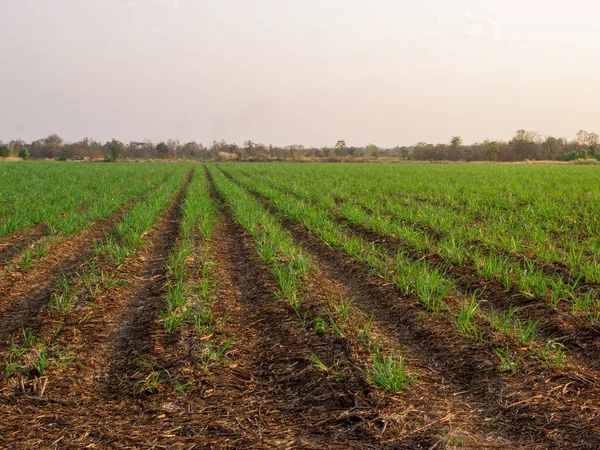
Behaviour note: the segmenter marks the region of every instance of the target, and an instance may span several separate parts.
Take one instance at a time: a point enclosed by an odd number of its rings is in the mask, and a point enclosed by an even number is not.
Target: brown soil
[[[46,232],[46,227],[42,224],[38,224],[24,230],[19,230],[5,237],[0,239],[0,267],[2,267],[14,256],[42,237]]]

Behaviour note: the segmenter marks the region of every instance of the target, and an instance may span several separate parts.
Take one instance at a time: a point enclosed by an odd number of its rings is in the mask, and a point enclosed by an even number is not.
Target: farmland
[[[27,448],[355,448],[600,448],[600,182],[597,167],[579,166],[441,164],[147,163],[86,164],[0,162],[0,447]]]

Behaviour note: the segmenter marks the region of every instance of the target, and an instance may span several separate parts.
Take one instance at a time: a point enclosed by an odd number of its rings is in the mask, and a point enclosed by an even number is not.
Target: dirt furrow
[[[46,234],[46,226],[43,224],[38,224],[23,230],[19,230],[5,237],[0,239],[0,267],[2,267],[11,260],[14,256],[22,251],[29,246],[37,241]]]

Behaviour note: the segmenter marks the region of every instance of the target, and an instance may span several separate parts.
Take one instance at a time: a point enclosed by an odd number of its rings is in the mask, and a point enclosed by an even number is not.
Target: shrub
[[[30,154],[27,148],[22,148],[18,153],[18,157],[23,158],[21,159],[25,160],[29,159]]]
[[[9,155],[10,157],[10,148],[6,145],[0,145],[0,158],[7,158]]]

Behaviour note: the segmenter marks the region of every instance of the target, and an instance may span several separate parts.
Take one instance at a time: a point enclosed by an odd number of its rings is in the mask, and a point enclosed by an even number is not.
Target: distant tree
[[[321,153],[323,157],[327,158],[331,157],[332,152],[330,147],[324,147],[321,149]]]
[[[588,150],[592,150],[593,151],[598,148],[600,140],[599,134],[595,133],[590,133],[580,129],[576,135],[576,141],[579,145],[579,146],[584,148]]]
[[[21,149],[22,148],[26,146],[26,144],[23,140],[19,139],[15,140],[10,141],[8,145],[10,150],[13,155],[18,155],[18,153]]]
[[[254,150],[256,145],[252,141],[248,140],[243,143],[243,147],[244,151],[247,155],[254,156],[255,154]]]
[[[564,160],[567,161],[583,160],[588,159],[588,154],[587,152],[584,148],[583,150],[577,151],[575,150],[565,153],[563,157]]]
[[[56,154],[56,159],[64,161],[74,157],[76,148],[75,144],[63,144],[59,149]]]
[[[170,157],[178,157],[181,152],[181,147],[182,147],[179,141],[180,140],[169,139],[166,144],[169,150],[168,155]]]
[[[169,148],[166,143],[162,142],[160,142],[156,147],[156,152],[159,158],[163,159],[167,157],[169,153]]]
[[[366,146],[366,151],[369,156],[374,158],[378,158],[380,156],[381,150],[377,145],[371,143]]]
[[[543,151],[543,158],[549,160],[553,160],[557,159],[561,150],[565,145],[565,141],[561,138],[557,139],[557,138],[551,136],[547,136],[543,143],[541,144]]]
[[[303,145],[299,144],[293,144],[288,147],[288,154],[290,159],[296,159],[298,156],[299,152],[303,151],[304,147]]]
[[[58,134],[52,134],[42,140],[41,157],[53,159],[59,156],[59,150],[63,144],[63,140]]]
[[[425,142],[419,142],[414,148],[413,155],[413,159],[418,160],[437,160],[441,159],[440,154],[440,149],[433,144],[428,144]]]
[[[268,146],[264,144],[260,143],[254,144],[252,152],[252,156],[254,156],[260,158],[266,158],[272,154],[273,147],[271,144]]]
[[[213,141],[213,142],[209,149],[209,152],[212,157],[216,158],[220,152],[228,152],[229,148],[228,143],[224,140],[220,140],[222,141]]]
[[[457,136],[453,136],[450,141],[450,145],[447,155],[449,160],[455,161],[464,160],[466,156],[463,147],[463,141],[461,137]]]
[[[335,152],[336,156],[342,157],[347,155],[347,146],[345,140],[338,140],[335,145]]]
[[[463,141],[461,137],[457,136],[453,136],[451,139],[450,143],[452,147],[460,147],[463,145]]]
[[[198,158],[202,158],[206,156],[206,151],[205,147],[201,144],[194,142],[196,141],[191,141],[184,144],[182,149],[182,153],[184,157],[194,159]]]
[[[495,141],[491,141],[486,139],[484,142],[484,146],[486,159],[490,161],[498,161],[500,151],[498,143]]]
[[[18,153],[18,157],[23,158],[21,159],[25,160],[29,159],[30,154],[27,148],[23,147]]]
[[[236,155],[235,159],[242,158],[246,157],[245,156],[245,151],[240,146],[235,143],[230,143],[232,144],[227,144],[226,149],[227,147],[227,152]]]
[[[538,155],[538,145],[540,141],[539,133],[523,130],[525,129],[519,129],[509,144],[513,147],[514,159],[520,161],[528,159],[535,159]]]
[[[411,150],[409,147],[403,146],[404,147],[400,147],[399,154],[400,157],[404,159],[409,159],[411,155]]]
[[[125,145],[119,141],[112,139],[111,141],[106,143],[104,147],[105,152],[104,153],[104,157],[105,161],[116,162],[122,156]]]
[[[11,152],[9,147],[10,146],[2,144],[4,145],[0,145],[0,158],[4,159],[10,156]]]

